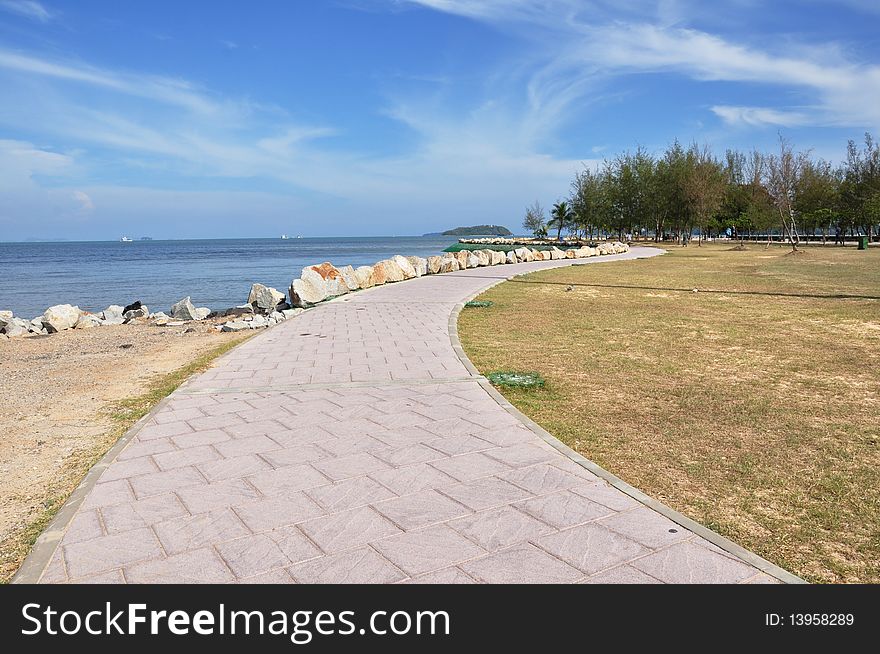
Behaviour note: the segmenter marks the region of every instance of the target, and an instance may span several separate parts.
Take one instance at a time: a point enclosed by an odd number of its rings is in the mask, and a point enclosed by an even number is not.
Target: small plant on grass
[[[499,371],[487,374],[488,379],[494,386],[501,386],[511,388],[523,388],[527,389],[534,388],[543,388],[545,385],[545,380],[536,372]]]

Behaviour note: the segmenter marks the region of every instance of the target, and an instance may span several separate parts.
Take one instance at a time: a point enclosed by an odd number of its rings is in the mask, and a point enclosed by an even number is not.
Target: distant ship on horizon
[[[127,236],[122,236],[120,239],[121,242],[133,242],[133,239]]]
[[[286,234],[282,234],[281,237],[282,240],[288,240],[290,237]]]

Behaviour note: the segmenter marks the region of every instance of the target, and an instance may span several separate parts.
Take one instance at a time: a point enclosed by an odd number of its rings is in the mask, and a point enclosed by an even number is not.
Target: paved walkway
[[[49,530],[19,577],[46,582],[279,582],[565,582],[772,582],[777,580],[606,483],[548,442],[495,400],[455,352],[447,323],[457,304],[511,274],[571,264],[571,260],[499,266],[426,277],[364,291],[317,307],[250,340],[169,397],[134,436],[85,496],[62,532]],[[656,250],[635,247],[630,253],[573,262],[612,265],[612,261],[652,255]],[[61,542],[49,559],[53,537]]]

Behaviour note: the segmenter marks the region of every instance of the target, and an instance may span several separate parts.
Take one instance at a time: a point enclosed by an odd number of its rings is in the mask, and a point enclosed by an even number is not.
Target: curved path
[[[635,491],[556,441],[506,403],[472,367],[459,348],[453,322],[463,301],[511,275],[564,265],[603,264],[661,253],[652,248],[633,248],[629,253],[596,258],[506,265],[430,276],[360,292],[323,304],[246,342],[168,397],[96,466],[45,533],[15,579],[19,582],[301,582],[702,582],[747,583],[797,579]]]

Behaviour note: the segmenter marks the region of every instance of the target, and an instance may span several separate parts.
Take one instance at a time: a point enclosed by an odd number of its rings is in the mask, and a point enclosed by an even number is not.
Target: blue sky
[[[844,156],[846,140],[880,128],[880,3],[868,0],[758,2],[754,0],[593,2],[570,0],[384,0],[147,2],[0,0],[0,240],[54,237],[113,240],[123,234],[161,238],[303,235],[408,235],[475,223],[498,223],[517,228],[525,206],[537,199],[547,206],[566,194],[575,169],[637,145],[659,153],[672,139],[708,142],[719,155],[727,147],[771,149],[780,131],[799,147],[836,162]]]

